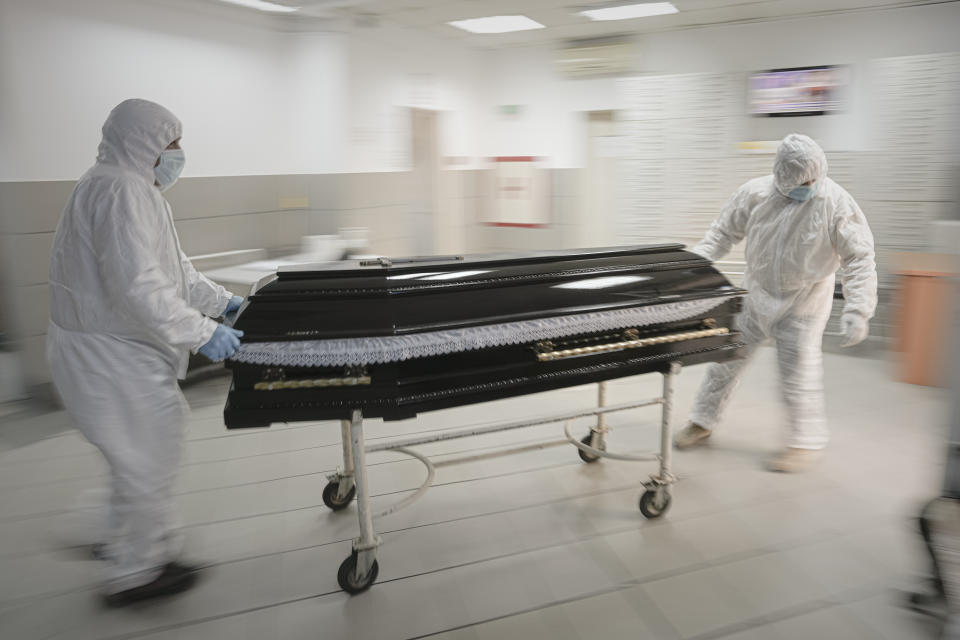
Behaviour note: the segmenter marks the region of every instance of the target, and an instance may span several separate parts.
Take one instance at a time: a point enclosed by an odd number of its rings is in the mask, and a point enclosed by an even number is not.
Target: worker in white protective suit
[[[806,135],[790,134],[779,143],[772,175],[750,180],[733,194],[717,220],[713,222],[701,243],[691,250],[710,260],[722,259],[741,239],[746,241],[744,285],[748,292],[737,326],[748,346],[746,359],[711,365],[696,398],[688,426],[677,435],[675,445],[683,450],[706,442],[718,424],[749,359],[761,341],[772,337],[776,344],[782,394],[788,416],[787,448],[769,464],[772,471],[794,472],[809,468],[828,441],[823,394],[821,341],[830,314],[838,268],[845,300],[842,316],[843,346],[851,346],[864,340],[877,303],[877,281],[872,234],[864,215],[851,195],[827,176],[827,161],[821,148]]]
[[[75,426],[102,452],[110,468],[111,493],[106,537],[99,549],[105,568],[104,596],[108,604],[116,605],[184,590],[195,582],[195,569],[176,562],[181,541],[175,526],[172,489],[179,461],[186,405],[176,381],[185,374],[190,351],[200,352],[216,362],[234,354],[242,334],[211,319],[237,309],[243,301],[197,272],[181,250],[170,208],[162,193],[176,181],[184,162],[180,121],[162,106],[143,100],[126,100],[114,108],[104,124],[96,162],[79,180],[64,210],[54,238],[49,282],[51,309],[47,353],[54,383]]]

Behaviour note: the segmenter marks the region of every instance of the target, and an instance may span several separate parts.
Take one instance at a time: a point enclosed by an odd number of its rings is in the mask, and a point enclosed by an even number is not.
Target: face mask
[[[161,191],[165,191],[171,187],[177,180],[185,165],[185,155],[182,149],[168,149],[161,152],[158,165],[154,167],[154,172],[156,181]]]
[[[817,183],[810,185],[801,185],[795,188],[788,193],[788,197],[797,201],[803,202],[812,198],[815,194],[817,190]]]

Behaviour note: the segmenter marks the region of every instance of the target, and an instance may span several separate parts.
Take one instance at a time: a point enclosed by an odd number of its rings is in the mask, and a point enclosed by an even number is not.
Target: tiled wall
[[[0,183],[0,277],[3,283],[0,302],[3,312],[0,317],[6,337],[14,339],[12,346],[21,354],[20,368],[28,385],[46,382],[48,376],[44,355],[45,338],[49,309],[47,280],[52,239],[61,211],[71,192],[73,184],[65,182],[38,182],[34,183]]]
[[[437,215],[434,220],[433,231],[437,249],[441,253],[459,254],[479,252],[486,249],[473,231],[481,217],[484,199],[483,178],[485,171],[469,170],[451,170],[441,172],[437,193]]]
[[[384,173],[184,178],[166,194],[172,206],[183,249],[189,256],[230,250],[265,248],[274,252],[295,251],[303,235],[336,233],[340,227],[366,227],[369,232],[371,254],[400,255],[415,253],[423,244],[418,236],[425,220],[432,225],[432,241],[439,252],[464,252],[473,248],[468,241],[482,199],[477,171],[452,171],[441,174],[435,202],[440,214],[433,220],[422,212],[424,199],[415,197],[409,173]],[[30,387],[47,384],[50,378],[43,352],[49,311],[47,278],[53,232],[74,185],[72,181],[0,183],[0,324],[20,354],[26,384]]]

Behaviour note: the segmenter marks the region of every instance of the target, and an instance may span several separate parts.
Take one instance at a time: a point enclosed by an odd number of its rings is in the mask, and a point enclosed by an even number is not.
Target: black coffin
[[[745,291],[734,287],[707,261],[675,244],[519,254],[369,260],[284,270],[259,282],[233,322],[245,334],[241,350],[227,365],[234,375],[224,414],[227,428],[259,427],[282,422],[349,418],[356,408],[367,418],[404,419],[425,411],[481,402],[666,369],[672,361],[686,365],[740,358],[742,345],[732,322]]]

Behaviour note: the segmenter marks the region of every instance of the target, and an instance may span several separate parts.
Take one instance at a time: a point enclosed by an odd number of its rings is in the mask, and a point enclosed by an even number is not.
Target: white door
[[[574,218],[577,222],[575,226],[578,246],[610,246],[618,244],[615,233],[616,211],[617,168],[619,143],[613,111],[593,111],[587,113],[586,145],[587,155],[581,183],[581,193]]]
[[[411,112],[412,124],[412,177],[414,188],[410,218],[413,253],[417,255],[430,255],[434,253],[434,218],[437,208],[437,200],[436,196],[439,165],[438,132],[437,112],[424,109],[412,108]]]

